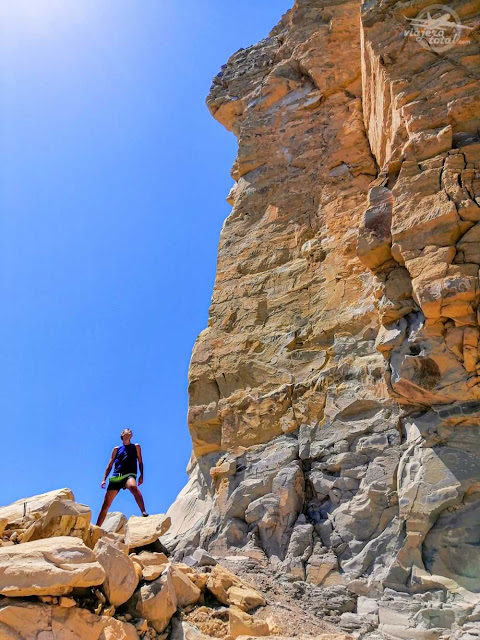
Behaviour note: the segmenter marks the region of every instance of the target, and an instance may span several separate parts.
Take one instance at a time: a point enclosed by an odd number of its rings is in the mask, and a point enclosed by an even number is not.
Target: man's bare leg
[[[118,493],[118,490],[107,490],[102,507],[99,514],[96,525],[101,526],[104,521],[108,511],[115,497]]]
[[[146,513],[143,497],[137,485],[135,478],[132,477],[127,480],[126,486],[130,491],[134,497],[138,506],[143,514]]]

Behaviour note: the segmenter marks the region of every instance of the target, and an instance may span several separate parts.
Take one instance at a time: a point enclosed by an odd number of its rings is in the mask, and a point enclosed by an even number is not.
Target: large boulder
[[[97,616],[84,609],[61,607],[16,600],[5,599],[0,602],[0,640],[67,640],[138,640],[138,635],[134,626],[106,616]]]
[[[137,613],[151,623],[157,632],[163,632],[177,608],[177,599],[173,583],[172,576],[171,567],[167,567],[163,575],[157,579],[142,586],[138,593],[138,598],[136,608]]]
[[[266,602],[262,595],[255,589],[223,567],[217,564],[212,570],[206,585],[207,589],[222,603],[228,605],[235,605],[245,611],[252,609],[259,606],[264,606]]]
[[[90,526],[91,512],[90,508],[85,505],[77,503],[71,500],[59,500],[53,502],[45,513],[42,514],[41,518],[30,525],[21,538],[21,542],[25,542],[59,536],[68,536],[77,537],[87,543],[91,534]]]
[[[74,500],[73,492],[68,488],[64,488],[25,498],[22,498],[9,505],[0,508],[0,518],[6,518],[9,524],[16,524],[20,526],[24,521],[26,517],[39,517],[48,509],[52,502],[60,500]]]
[[[93,552],[77,538],[63,537],[57,537],[30,542],[24,544],[4,547],[0,547],[0,594],[7,596],[58,595],[64,595],[70,593],[74,587],[88,587],[102,584],[106,576],[104,569],[97,561]]]
[[[21,499],[5,507],[0,508],[0,524],[6,520],[4,535],[10,536],[14,534],[18,541],[25,542],[57,536],[70,536],[79,537],[86,543],[90,535],[90,528],[91,510],[85,505],[76,503],[72,492],[65,488],[26,498]]]
[[[128,555],[128,549],[124,544],[104,537],[99,540],[94,549],[94,553],[99,563],[105,571],[106,577],[103,587],[105,594],[112,605],[117,607],[126,602],[132,595],[138,584],[138,576],[133,562]]]
[[[239,636],[246,635],[257,637],[270,635],[270,629],[268,623],[262,620],[255,620],[252,616],[235,606],[231,606],[229,610],[229,634],[235,638]]]
[[[170,567],[173,585],[175,592],[178,606],[182,608],[197,603],[201,596],[201,589],[180,569],[173,564]]]
[[[106,517],[102,525],[103,530],[109,533],[113,533],[124,534],[126,529],[127,519],[123,513],[119,512],[108,512]]]
[[[157,541],[159,537],[168,531],[171,521],[169,517],[163,514],[158,514],[145,517],[132,516],[128,521],[126,528],[126,535],[125,542],[129,549],[133,549],[146,546]]]

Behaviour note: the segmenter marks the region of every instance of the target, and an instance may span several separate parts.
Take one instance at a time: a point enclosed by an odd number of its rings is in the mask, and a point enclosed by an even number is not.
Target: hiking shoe
[[[148,513],[144,512],[142,512],[142,516],[144,517],[148,517],[149,515]]]

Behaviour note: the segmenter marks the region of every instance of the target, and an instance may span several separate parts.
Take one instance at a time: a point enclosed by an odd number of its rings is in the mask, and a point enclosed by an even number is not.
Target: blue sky
[[[191,444],[186,421],[188,363],[196,336],[206,325],[215,272],[218,235],[230,208],[225,199],[232,183],[229,173],[236,151],[236,139],[211,117],[204,103],[212,79],[230,54],[265,37],[293,1],[167,0],[15,0],[0,7],[0,379],[0,417],[3,435],[1,504],[61,486],[71,487],[77,500],[91,505],[94,519],[104,496],[99,485],[111,451],[123,427],[130,426],[143,449],[146,468],[144,494],[149,512],[165,511],[185,483]],[[122,491],[112,507],[129,515],[137,511],[132,496]]]

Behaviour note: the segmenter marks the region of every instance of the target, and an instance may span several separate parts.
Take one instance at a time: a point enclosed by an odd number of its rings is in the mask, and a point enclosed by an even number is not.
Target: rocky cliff
[[[260,636],[326,640],[474,640],[480,638],[480,339],[480,0],[458,0],[447,6],[407,0],[298,0],[263,42],[234,54],[216,77],[206,103],[215,118],[238,138],[238,155],[231,173],[236,183],[227,197],[233,208],[221,231],[217,272],[208,325],[195,343],[189,374],[189,423],[193,444],[188,483],[166,515],[127,519],[111,512],[101,529],[91,525],[89,507],[76,503],[68,488],[24,499],[0,510],[0,640],[170,640],[249,639]]]
[[[235,184],[227,198],[233,208],[221,231],[216,278],[207,326],[194,344],[189,377],[189,423],[193,444],[189,483],[170,510],[173,523],[166,540],[178,560],[198,545],[220,556],[246,556],[293,582],[314,586],[346,629],[364,638],[472,638],[480,636],[480,410],[479,300],[480,230],[480,5],[478,0],[457,0],[444,8],[421,1],[298,0],[266,39],[233,55],[214,79],[207,103],[212,115],[238,138],[238,154],[232,172]],[[457,25],[446,47],[417,35],[423,24],[443,18]],[[353,611],[337,603],[355,600]]]

